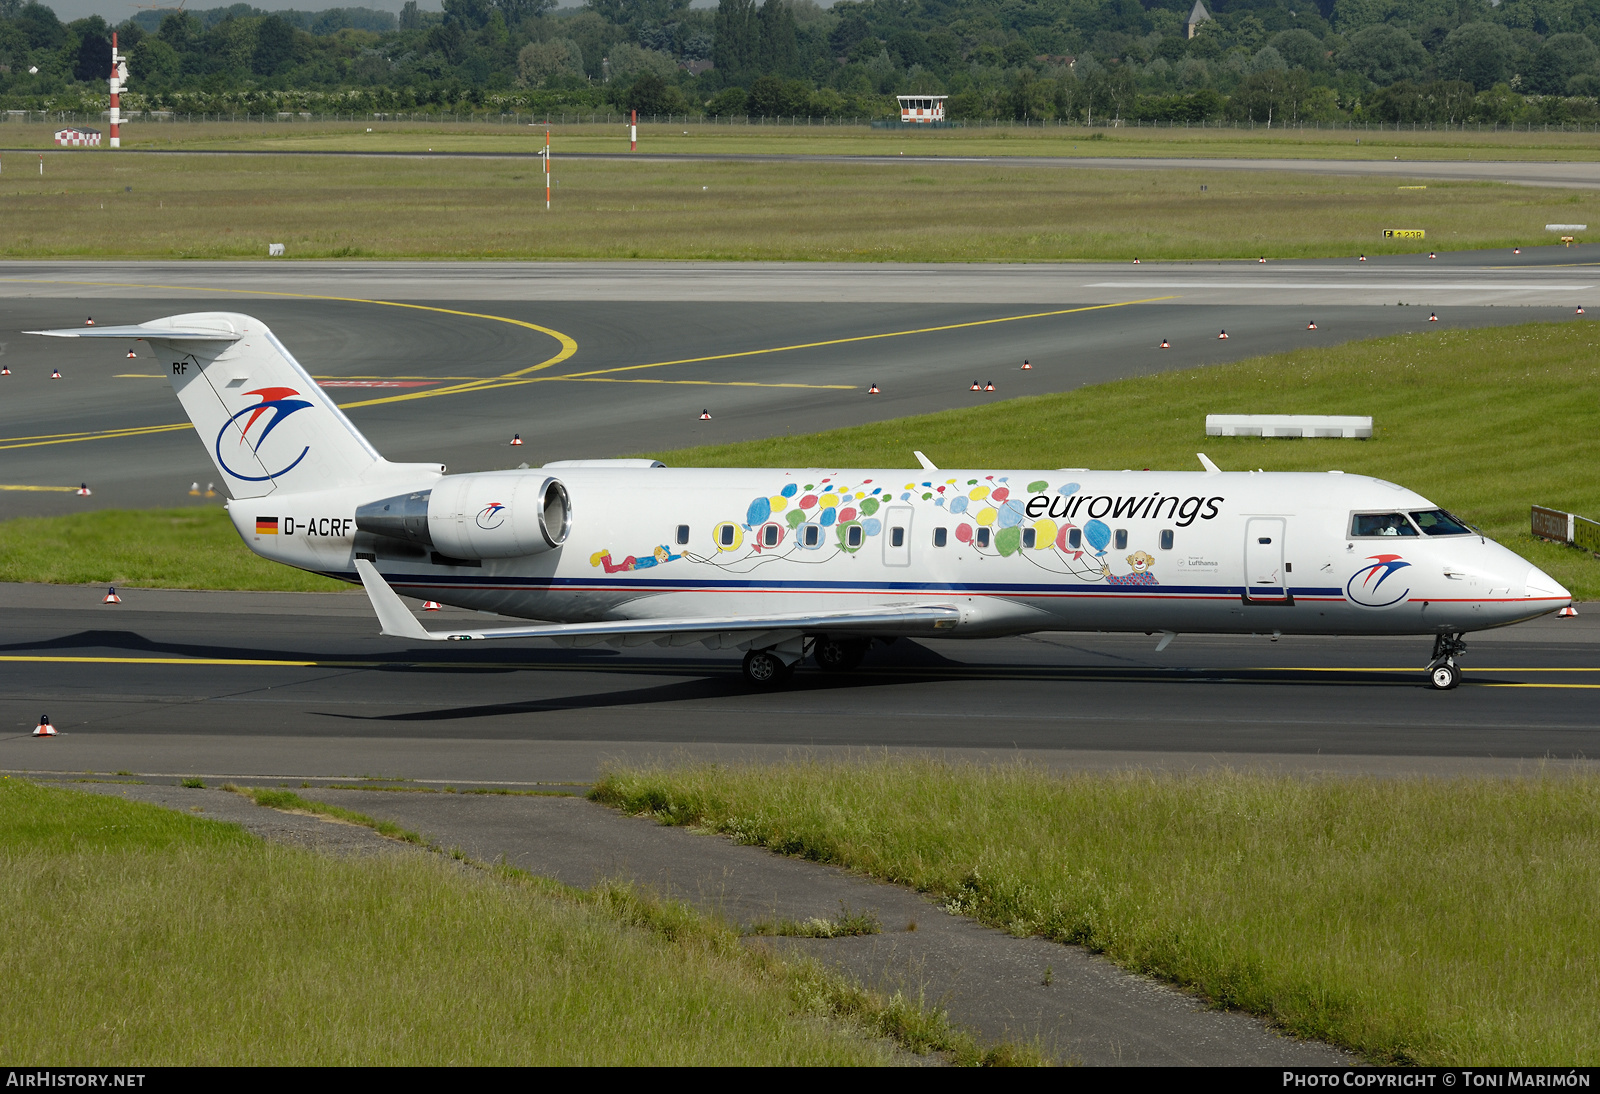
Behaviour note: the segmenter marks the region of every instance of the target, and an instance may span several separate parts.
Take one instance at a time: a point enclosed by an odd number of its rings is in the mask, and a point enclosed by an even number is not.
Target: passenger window
[[[987,527],[980,527],[977,531],[975,537],[975,541],[978,547],[983,548],[987,548],[990,543],[990,529]]]
[[[905,546],[905,529],[902,527],[895,527],[891,529],[891,545],[896,548]]]
[[[1082,536],[1081,529],[1077,528],[1071,528],[1068,533],[1068,544],[1071,549],[1080,549],[1082,544]]]
[[[862,542],[862,529],[860,525],[851,525],[846,533],[848,546],[855,548],[860,547]],[[903,530],[898,529],[895,531],[901,531],[903,535]]]
[[[730,524],[724,524],[720,530],[720,541],[723,546],[733,546],[735,535],[735,528]]]
[[[1023,529],[1022,536],[1022,547],[1030,549],[1035,548],[1036,538],[1036,530],[1032,528]]]
[[[1173,549],[1174,541],[1174,531],[1170,529],[1161,531],[1159,541],[1160,550],[1169,550]]]
[[[768,548],[776,546],[779,541],[779,528],[773,524],[769,524],[763,528],[763,545]]]
[[[1414,512],[1410,514],[1425,535],[1433,536],[1462,535],[1474,534],[1467,525],[1444,510],[1431,510],[1433,511]]]
[[[1128,532],[1124,529],[1117,529],[1114,533],[1114,547],[1118,550],[1123,550],[1127,548],[1128,540]]]
[[[933,546],[940,548],[947,546],[947,528],[940,527],[933,530]]]
[[[1382,514],[1353,514],[1351,524],[1351,536],[1356,538],[1375,537],[1415,537],[1418,533],[1402,513],[1384,513]]]
[[[819,545],[820,541],[820,528],[814,524],[805,525],[803,544],[808,547],[815,547]]]
[[[690,526],[686,524],[677,525],[676,536],[676,543],[679,545],[687,545],[689,542]]]

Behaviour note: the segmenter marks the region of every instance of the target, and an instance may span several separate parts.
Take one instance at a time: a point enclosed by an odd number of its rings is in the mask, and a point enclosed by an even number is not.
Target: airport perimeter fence
[[[1600,523],[1572,513],[1541,506],[1532,506],[1531,511],[1531,530],[1534,537],[1577,547],[1600,559]]]
[[[1441,122],[1304,121],[1290,123],[1216,120],[1184,121],[1114,119],[1089,122],[1063,120],[955,119],[936,126],[868,116],[724,116],[701,114],[639,116],[640,125],[714,125],[788,127],[839,127],[1011,129],[1197,129],[1298,133],[1306,131],[1487,133],[1491,132],[1600,133],[1600,122],[1511,123]],[[370,123],[377,121],[508,125],[627,125],[629,113],[499,112],[230,112],[123,111],[123,123],[286,123],[329,122]],[[96,123],[108,121],[109,112],[28,111],[0,111],[0,122]]]

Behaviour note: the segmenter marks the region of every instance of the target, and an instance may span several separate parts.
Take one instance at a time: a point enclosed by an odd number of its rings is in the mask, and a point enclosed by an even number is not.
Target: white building
[[[901,110],[901,122],[927,124],[945,121],[945,101],[948,96],[902,95],[897,97]]]

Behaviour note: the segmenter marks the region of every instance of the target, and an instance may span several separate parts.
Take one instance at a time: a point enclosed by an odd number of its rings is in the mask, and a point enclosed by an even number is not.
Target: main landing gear
[[[840,639],[821,637],[814,642],[813,657],[818,668],[826,672],[845,672],[857,668],[866,656],[871,644],[871,639]]]
[[[772,689],[786,686],[792,679],[796,666],[804,656],[804,645],[797,640],[772,649],[752,650],[746,654],[743,663],[743,674],[748,684],[761,689]],[[870,649],[872,640],[867,638],[839,638],[819,637],[810,643],[810,653],[819,669],[829,673],[847,672],[858,667]]]
[[[744,657],[742,669],[745,680],[756,688],[771,689],[783,686],[793,677],[794,665],[786,662],[772,650],[750,650]]]
[[[1437,690],[1452,690],[1460,684],[1461,671],[1455,659],[1465,653],[1467,647],[1460,633],[1448,635],[1442,634],[1437,636],[1434,644],[1433,655],[1428,667],[1430,685]]]

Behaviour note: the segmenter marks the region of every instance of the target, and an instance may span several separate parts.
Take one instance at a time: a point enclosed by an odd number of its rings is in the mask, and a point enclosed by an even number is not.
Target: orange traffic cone
[[[61,379],[62,375],[59,369],[53,369],[51,379]]]
[[[1161,342],[1159,348],[1165,349],[1170,348],[1168,340],[1164,338]]]
[[[707,421],[712,419],[708,409],[703,409],[698,420]]]
[[[992,381],[987,381],[983,390],[991,392],[995,390],[995,386]]]
[[[520,434],[515,434],[509,444],[511,446],[522,446],[523,442],[520,437]]]
[[[1225,329],[1219,332],[1218,339],[1221,340],[1225,340],[1229,337]]]
[[[874,381],[868,389],[868,394],[879,394],[880,390]]]
[[[121,599],[116,592],[115,587],[111,586],[103,598],[102,603],[110,604],[121,603]]]
[[[978,391],[982,390],[981,386],[978,381],[974,380],[971,384],[970,389],[972,391]]]
[[[34,737],[54,736],[57,735],[57,730],[51,723],[47,715],[42,715],[39,723],[33,732]]]
[[[1032,370],[1033,366],[1029,360],[1026,359],[1021,367],[1021,370],[1024,371]]]
[[[1430,312],[1429,322],[1437,322],[1438,320],[1436,313]]]
[[[1318,329],[1317,324],[1313,321],[1309,321],[1306,330],[1314,330]]]
[[[1564,618],[1576,617],[1578,613],[1575,607],[1569,606],[1560,610],[1557,617]]]
[[[79,496],[90,496],[93,492],[88,488],[86,483],[82,483],[76,493]]]
[[[424,611],[441,611],[441,605],[438,601],[429,600],[424,602],[422,609]]]

